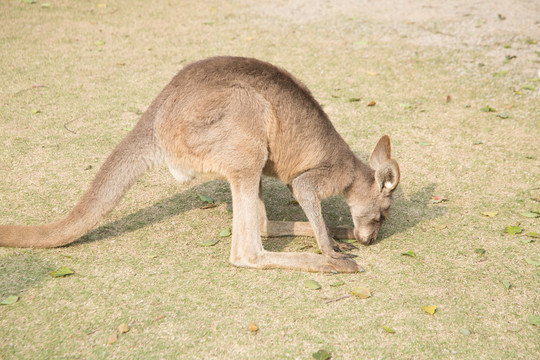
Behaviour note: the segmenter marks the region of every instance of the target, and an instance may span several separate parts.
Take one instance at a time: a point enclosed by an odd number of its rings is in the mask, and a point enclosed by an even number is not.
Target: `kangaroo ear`
[[[372,169],[376,170],[384,163],[391,158],[391,146],[390,139],[388,135],[383,135],[380,139],[372,152],[370,156],[369,162]]]
[[[400,171],[398,163],[394,159],[389,159],[378,167],[375,173],[375,179],[380,191],[386,191],[389,193],[395,189],[399,183],[400,179]]]

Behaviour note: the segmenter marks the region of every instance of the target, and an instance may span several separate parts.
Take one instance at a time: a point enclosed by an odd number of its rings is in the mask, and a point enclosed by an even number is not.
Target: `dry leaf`
[[[123,323],[118,327],[118,331],[121,335],[122,334],[126,333],[130,331],[130,327],[127,323]]]
[[[430,306],[421,306],[422,310],[431,315],[435,315],[434,314],[436,311],[437,307],[434,305]]]
[[[445,197],[440,195],[436,195],[431,197],[431,203],[440,203],[449,200]]]
[[[247,330],[253,333],[256,333],[259,329],[257,325],[253,322],[249,324],[247,329],[249,329]]]
[[[385,326],[382,327],[385,332],[393,334],[395,333],[395,330],[392,328]]]
[[[495,217],[498,213],[498,211],[485,211],[481,213],[483,215],[489,217]]]
[[[370,297],[371,297],[371,293],[369,289],[365,288],[359,288],[355,289],[351,292],[354,296],[359,298],[362,299],[366,299]]]
[[[107,344],[110,345],[111,345],[117,342],[118,340],[118,335],[119,334],[115,333],[111,335],[107,338]]]
[[[505,228],[504,231],[505,232],[511,235],[515,235],[521,233],[523,230],[523,228],[519,226],[509,226]]]
[[[208,203],[198,208],[203,210],[206,209],[214,208],[220,205],[216,203]]]
[[[376,104],[376,102],[374,101],[372,101],[368,103],[367,106],[370,107],[377,105]]]

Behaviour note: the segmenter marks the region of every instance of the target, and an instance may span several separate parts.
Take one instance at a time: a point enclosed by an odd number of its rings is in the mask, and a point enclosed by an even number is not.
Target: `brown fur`
[[[335,251],[344,247],[332,239],[322,217],[320,199],[336,194],[343,194],[351,208],[355,225],[354,234],[361,243],[368,244],[374,240],[391,203],[391,195],[400,180],[399,165],[391,158],[390,139],[385,135],[379,141],[370,158],[370,167],[356,158],[307,88],[286,71],[255,59],[227,57],[217,57],[190,64],[177,74],[153,102],[132,131],[110,155],[85,194],[69,215],[58,223],[34,227],[18,226],[0,226],[0,245],[22,247],[55,247],[73,242],[96,225],[100,219],[114,207],[128,189],[145,170],[157,163],[165,162],[178,181],[187,181],[197,172],[220,173],[230,182],[233,200],[233,232],[230,262],[237,266],[257,268],[284,268],[311,271],[356,272],[359,266],[347,254]],[[288,185],[309,219],[311,231],[304,225],[285,225],[267,221],[260,183],[262,174],[278,178]],[[296,233],[314,234],[323,255],[303,253],[274,253],[263,250],[260,233],[282,235],[287,232]],[[351,232],[341,229],[337,231],[345,237]]]

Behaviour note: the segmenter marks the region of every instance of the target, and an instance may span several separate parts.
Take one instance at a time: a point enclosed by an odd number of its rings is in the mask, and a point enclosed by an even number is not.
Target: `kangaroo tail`
[[[63,246],[76,240],[93,228],[106,214],[114,208],[127,191],[143,173],[158,161],[160,152],[155,140],[153,126],[153,119],[155,115],[155,108],[151,107],[127,136],[114,150],[100,169],[87,191],[69,214],[63,219],[58,222],[39,226],[24,226],[0,225],[0,246],[45,248]]]

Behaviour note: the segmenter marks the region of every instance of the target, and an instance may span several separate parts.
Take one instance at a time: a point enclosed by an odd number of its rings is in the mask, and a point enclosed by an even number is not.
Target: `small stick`
[[[40,84],[35,84],[28,88],[23,89],[15,93],[14,96],[17,96],[26,91],[39,88],[43,88],[47,87],[47,86]]]
[[[76,134],[76,132],[72,130],[71,130],[66,126],[69,124],[75,121],[76,120],[78,119],[73,119],[73,120],[66,122],[63,126],[66,130],[74,134]]]
[[[333,302],[336,302],[341,300],[347,298],[351,297],[351,295],[344,295],[342,296],[337,298],[331,299],[325,301],[326,304]]]

